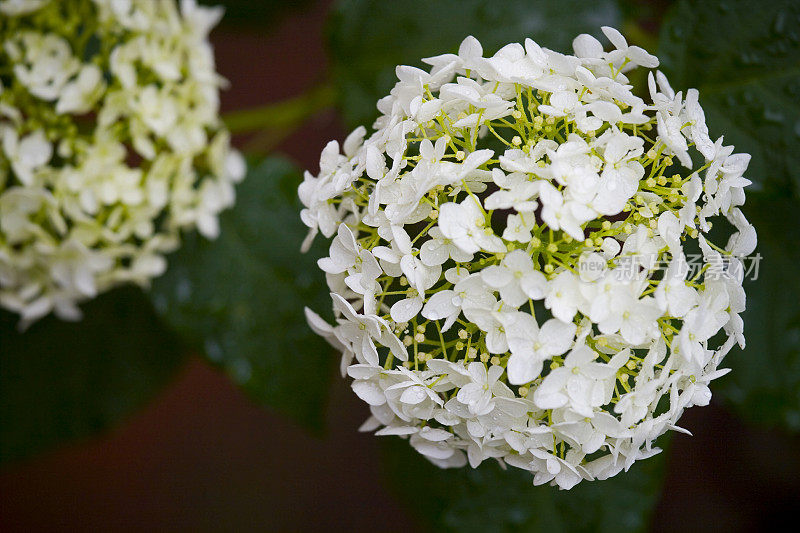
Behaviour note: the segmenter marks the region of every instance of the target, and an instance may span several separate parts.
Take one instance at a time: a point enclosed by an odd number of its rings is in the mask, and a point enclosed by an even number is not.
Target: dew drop
[[[240,358],[235,360],[231,366],[231,371],[233,375],[237,382],[244,383],[250,380],[252,373],[252,367],[249,361],[243,358]]]
[[[204,344],[204,349],[207,357],[211,360],[215,362],[221,362],[223,358],[223,352],[222,348],[219,343],[215,340],[211,339],[207,339]]]
[[[740,63],[745,66],[752,66],[759,61],[755,55],[748,52],[743,52],[737,57]]]
[[[772,29],[774,33],[778,36],[782,35],[786,28],[786,12],[780,11],[776,16],[773,22]]]
[[[767,122],[776,123],[782,123],[785,119],[784,115],[781,112],[768,109],[765,109],[764,114],[764,118]]]
[[[784,86],[784,92],[787,96],[791,98],[800,99],[800,84],[791,83]]]
[[[295,281],[298,287],[302,289],[307,289],[311,287],[315,280],[314,278],[306,273],[302,273],[296,277]]]
[[[187,302],[190,298],[192,294],[192,285],[190,281],[186,278],[181,278],[177,284],[175,289],[176,297],[179,303],[183,303]]]

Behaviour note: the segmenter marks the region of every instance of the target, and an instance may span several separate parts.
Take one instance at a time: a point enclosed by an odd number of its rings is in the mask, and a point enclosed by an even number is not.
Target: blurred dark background
[[[324,434],[314,436],[279,414],[255,405],[222,374],[198,358],[191,358],[169,385],[149,405],[112,432],[22,461],[4,465],[0,471],[0,527],[3,531],[86,530],[340,530],[421,530],[422,523],[387,486],[381,466],[378,438],[355,431],[368,414],[366,406],[354,396],[345,380],[334,378],[328,401]],[[781,529],[800,506],[800,439],[777,431],[749,426],[714,401],[710,407],[690,409],[680,423],[696,436],[674,435],[668,457],[666,485],[652,518],[651,531],[753,531]],[[272,103],[301,93],[323,80],[328,66],[324,44],[324,29],[330,3],[306,1],[289,10],[269,14],[271,28],[248,28],[246,12],[212,33],[219,72],[232,83],[222,95],[224,112]],[[335,111],[321,111],[277,147],[301,167],[317,171],[319,152],[329,139],[343,139],[347,132]]]

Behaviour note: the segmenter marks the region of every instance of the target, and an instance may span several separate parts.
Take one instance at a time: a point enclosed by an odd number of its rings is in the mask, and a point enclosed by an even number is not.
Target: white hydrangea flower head
[[[217,214],[234,203],[234,184],[244,176],[244,159],[230,147],[230,137],[218,117],[218,91],[224,80],[216,74],[208,33],[221,17],[222,9],[197,6],[194,0],[182,0],[179,7],[174,0],[83,0],[67,3],[54,0],[0,0],[0,62],[7,66],[0,75],[0,306],[19,313],[25,325],[53,311],[64,319],[80,318],[77,303],[123,282],[147,283],[166,269],[164,254],[179,246],[181,230],[195,227],[209,239],[218,234]]]
[[[659,59],[626,41],[614,28],[603,27],[612,51],[588,34],[574,39],[574,55],[563,55],[528,41],[508,45],[486,59],[476,38],[467,37],[458,52],[425,59],[430,71],[400,65],[397,85],[377,104],[381,114],[371,135],[361,126],[340,147],[334,140],[323,150],[318,177],[307,173],[298,193],[305,207],[300,216],[310,230],[305,248],[318,232],[331,239],[330,256],[318,261],[326,273],[334,305],[334,325],[307,309],[310,326],[343,353],[342,370],[373,414],[362,429],[403,436],[422,454],[441,467],[475,466],[490,458],[532,472],[534,484],[550,483],[567,490],[582,480],[606,479],[659,452],[653,441],[676,425],[685,408],[710,402],[709,382],[727,372],[718,366],[734,343],[745,345],[740,314],[745,306],[741,257],[754,251],[757,234],[741,213],[748,156],[709,138],[696,89],[675,93],[661,72],[649,72],[649,101],[635,95],[625,73],[636,67],[656,68]],[[724,222],[733,235],[724,247],[709,240],[712,218]],[[687,269],[694,248],[700,263]]]

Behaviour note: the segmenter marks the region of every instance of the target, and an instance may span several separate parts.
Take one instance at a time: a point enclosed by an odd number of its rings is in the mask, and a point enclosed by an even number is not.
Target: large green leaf
[[[758,231],[759,243],[757,251],[761,256],[757,279],[744,283],[747,294],[747,309],[743,314],[747,344],[744,352],[736,348],[726,357],[725,364],[733,371],[712,388],[734,404],[738,410],[754,421],[769,425],[781,425],[795,431],[800,431],[800,277],[797,270],[800,265],[800,202],[792,199],[766,197],[762,194],[750,193],[744,211]]]
[[[300,173],[285,159],[271,158],[252,169],[238,189],[236,206],[222,215],[220,236],[212,242],[193,234],[188,236],[179,251],[169,257],[169,271],[154,283],[152,294],[156,308],[185,340],[221,367],[258,402],[281,410],[312,428],[321,427],[324,400],[334,358],[327,344],[309,330],[304,318],[303,307],[308,306],[320,311],[331,307],[323,275],[314,262],[320,255],[319,248],[302,255],[298,249],[306,232],[300,221],[296,188],[300,180]]]
[[[513,42],[522,42],[527,36],[544,46],[561,51],[570,51],[573,38],[582,32],[599,35],[601,25],[620,25],[620,14],[615,0],[597,0],[590,2],[579,0],[513,0],[490,2],[479,0],[419,0],[401,1],[367,0],[341,0],[334,9],[330,25],[330,50],[332,57],[334,78],[340,90],[341,106],[348,125],[370,125],[377,116],[376,101],[388,93],[396,80],[394,72],[397,64],[423,66],[420,58],[456,51],[461,41],[470,34],[476,36],[484,46],[484,53],[492,53],[504,45]]]
[[[760,187],[800,197],[800,73],[800,4],[795,0],[772,0],[768,2],[753,2],[748,0],[702,1],[679,2],[666,17],[661,33],[659,52],[663,69],[676,90],[692,87],[698,88],[712,136],[724,135],[727,144],[735,144],[737,151],[750,153],[753,157],[747,176]]]
[[[468,467],[450,470],[441,470],[431,464],[410,447],[407,442],[395,437],[383,437],[387,478],[398,493],[431,529],[464,532],[504,531],[561,533],[566,532],[596,532],[643,531],[649,523],[651,513],[659,497],[664,467],[663,454],[634,464],[630,470],[605,481],[583,482],[567,492],[551,486],[533,487],[531,474],[515,468],[501,469],[495,462],[487,461],[476,469]]]
[[[88,436],[106,428],[137,409],[165,384],[183,360],[182,351],[173,335],[160,324],[147,297],[138,288],[126,287],[105,294],[83,306],[84,318],[79,322],[64,322],[50,316],[36,323],[22,334],[16,329],[17,316],[0,311],[0,461],[18,459],[51,447],[59,442]]]

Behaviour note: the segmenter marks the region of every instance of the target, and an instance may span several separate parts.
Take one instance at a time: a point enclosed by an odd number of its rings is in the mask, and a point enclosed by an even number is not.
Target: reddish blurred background
[[[0,528],[4,531],[75,530],[293,530],[419,530],[423,525],[390,493],[381,471],[376,437],[355,431],[367,415],[367,407],[352,394],[346,382],[336,378],[330,393],[325,434],[317,438],[279,415],[254,405],[221,374],[194,357],[169,387],[144,410],[111,433],[6,467],[0,473]],[[718,405],[690,410],[680,422],[697,436],[674,435],[665,489],[653,516],[652,531],[752,531],[776,529],[800,507],[800,439],[748,426]],[[232,82],[223,96],[223,107],[226,111],[262,105],[299,94],[323,80],[328,66],[324,46],[324,24],[330,5],[326,2],[309,2],[285,15],[268,31],[223,27],[212,33],[219,71]],[[343,139],[346,133],[334,111],[319,113],[277,148],[305,168],[317,170],[320,150],[330,138]]]

